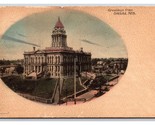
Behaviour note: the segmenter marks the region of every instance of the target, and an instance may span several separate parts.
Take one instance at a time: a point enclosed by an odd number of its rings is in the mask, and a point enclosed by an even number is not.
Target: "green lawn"
[[[53,94],[55,86],[55,85],[58,79],[41,79],[37,81],[36,84],[35,88],[32,94],[32,95],[45,98],[51,98]]]
[[[46,99],[50,99],[52,97],[55,87],[55,86],[58,81],[59,80],[55,78],[47,79],[39,79],[37,80],[23,79],[19,76],[12,75],[12,76],[3,77],[2,79],[6,85],[14,91],[18,93],[28,94],[34,96],[41,97]],[[62,88],[61,94],[61,98],[63,98],[67,96],[75,94],[74,93],[74,78],[66,78],[64,81]],[[113,79],[111,78],[115,77],[111,75],[104,75],[95,79],[91,86],[93,88],[99,87],[101,83],[103,85],[107,82],[107,80]],[[85,89],[80,83],[79,79],[77,77],[76,82],[76,92],[78,92]],[[81,79],[82,83],[88,79],[84,77],[82,78]]]
[[[2,79],[6,85],[14,91],[16,92],[28,94],[40,97],[47,98],[51,98],[53,93],[54,89],[57,79],[46,79],[30,80],[22,79],[21,77],[17,76],[10,76],[6,77],[2,78]]]
[[[64,83],[62,90],[61,96],[62,98],[67,96],[70,95],[74,94],[74,79],[73,78],[69,78],[65,80]],[[77,77],[76,82],[76,90],[77,92],[83,90],[84,88],[84,87],[80,85],[79,79]]]
[[[58,79],[55,78],[51,79],[43,79],[33,80],[23,79],[19,76],[10,76],[2,78],[2,79],[6,85],[14,91],[20,93],[30,94],[31,95],[40,97],[47,98],[47,99],[52,97],[54,90],[56,84]],[[68,95],[72,95],[74,92],[74,79],[72,78],[68,78],[64,80],[64,83],[62,89],[61,96],[62,98],[68,96]],[[84,89],[84,87],[80,85],[79,79],[77,78],[76,90],[77,92]]]
[[[35,87],[34,81],[31,81],[27,82],[27,80],[23,80],[20,76],[15,76],[11,75],[13,76],[9,76],[1,78],[7,86],[13,90],[13,91],[18,92],[28,93],[32,93]]]

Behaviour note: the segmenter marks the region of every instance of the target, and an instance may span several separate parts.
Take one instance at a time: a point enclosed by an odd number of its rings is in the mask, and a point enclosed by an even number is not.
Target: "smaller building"
[[[115,73],[117,74],[122,71],[125,71],[127,67],[128,59],[124,58],[111,58],[104,60],[105,61],[101,60],[97,61],[95,65],[93,67],[93,71],[96,73]]]

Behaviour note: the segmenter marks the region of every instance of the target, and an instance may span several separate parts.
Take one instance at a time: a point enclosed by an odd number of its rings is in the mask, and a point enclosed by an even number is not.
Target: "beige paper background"
[[[128,55],[129,61],[127,70],[125,74],[116,86],[115,86],[108,92],[104,95],[92,101],[81,104],[75,105],[65,106],[56,106],[34,102],[19,96],[11,90],[0,80],[0,118],[17,117],[19,118],[24,117],[41,117],[45,118],[66,117],[76,117],[74,118],[87,117],[155,117],[155,66],[154,64],[155,60],[155,55],[154,57],[155,49],[155,7],[65,7],[61,9],[73,9],[82,11],[90,14],[102,20],[106,23],[110,25],[114,30],[120,34],[125,43],[128,51]],[[54,9],[54,7],[0,7],[0,34],[3,34],[12,24],[26,16],[33,13],[45,11],[50,9]],[[110,8],[124,8],[122,9],[128,8],[133,9],[136,15],[114,15],[107,10]],[[2,51],[0,54],[3,54]]]

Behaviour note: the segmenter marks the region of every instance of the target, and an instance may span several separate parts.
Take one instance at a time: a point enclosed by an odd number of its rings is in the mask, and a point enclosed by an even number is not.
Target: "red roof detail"
[[[62,23],[60,20],[59,16],[58,19],[57,23],[56,23],[54,28],[64,28],[63,24]]]

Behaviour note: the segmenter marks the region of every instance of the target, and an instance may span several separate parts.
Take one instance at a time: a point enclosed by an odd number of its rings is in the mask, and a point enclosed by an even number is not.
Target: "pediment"
[[[41,54],[46,52],[43,50],[37,50],[33,53],[37,54]]]

